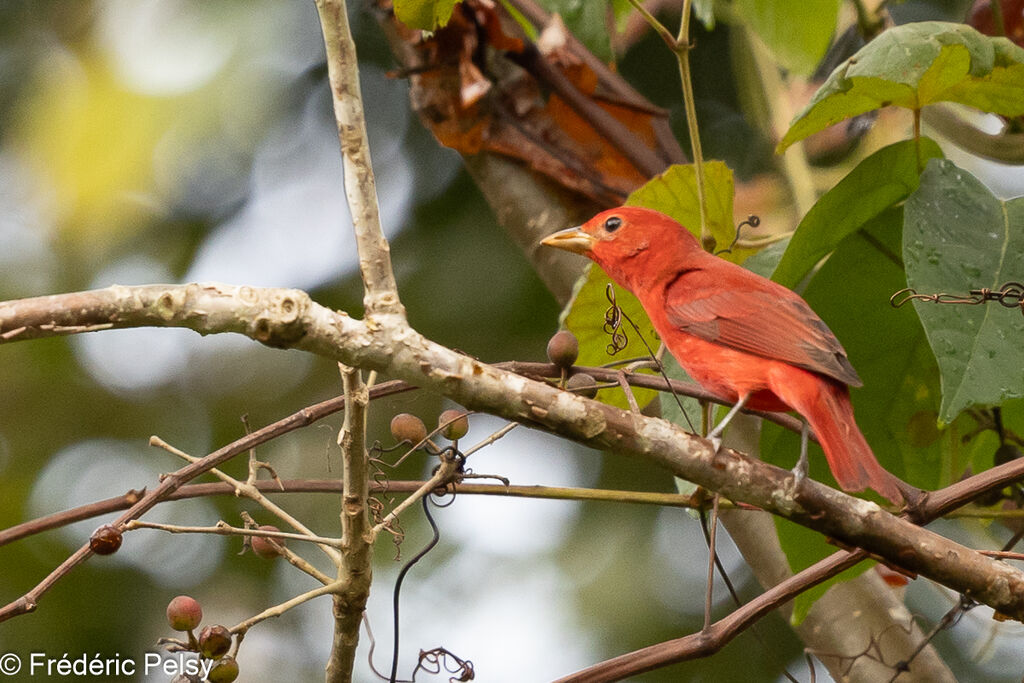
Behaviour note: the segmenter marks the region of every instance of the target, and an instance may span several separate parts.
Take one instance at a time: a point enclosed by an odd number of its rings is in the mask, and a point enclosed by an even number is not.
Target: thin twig
[[[691,497],[675,493],[530,485],[470,484],[461,482],[456,485],[459,494],[550,500],[588,501],[692,508],[696,505]],[[35,519],[0,531],[0,547],[21,539],[40,533],[126,509],[139,500],[139,492],[131,492],[120,496],[98,501]],[[281,480],[282,490],[276,482],[262,481],[256,484],[264,493],[275,494],[308,493],[341,493],[343,483],[337,479],[303,479],[299,480]],[[184,500],[202,497],[234,494],[234,487],[223,483],[185,484],[162,500],[169,501]],[[371,482],[370,489],[373,493],[385,492],[398,494],[415,492],[424,485],[423,481],[398,480],[385,483]],[[1023,516],[1023,509],[1019,515],[1012,515],[995,510],[992,516]],[[725,500],[723,507],[733,509],[733,505]]]
[[[124,530],[145,529],[153,529],[175,534],[186,533],[194,533],[235,536],[289,539],[315,543],[333,547],[340,545],[340,541],[323,537],[284,532],[233,527],[220,520],[214,527],[186,526],[144,522],[139,520],[133,520],[125,525]],[[282,544],[278,544],[278,551],[281,557],[297,568],[325,585],[335,581],[293,551]]]
[[[267,619],[280,616],[289,610],[310,600],[325,595],[337,593],[345,588],[345,582],[339,580],[316,588],[267,609],[243,621],[229,629],[232,633],[243,634],[255,625]]]
[[[682,10],[680,27],[678,36],[673,37],[666,27],[644,7],[640,0],[629,0],[630,3],[652,27],[677,57],[678,63],[688,131],[691,143],[691,154],[694,164],[702,243],[708,246],[710,238],[710,233],[707,217],[707,205],[703,158],[695,107],[695,102],[689,58],[690,43],[689,38],[689,28],[691,13],[691,0],[684,0]]]
[[[151,491],[140,494],[134,492],[128,496],[131,502],[126,511],[111,523],[117,527],[139,518],[187,482],[224,463],[241,453],[290,431],[310,424],[340,409],[344,405],[337,399],[330,399],[314,406],[303,409],[284,419],[262,428],[231,444],[215,451],[203,458],[163,477],[161,484]],[[92,555],[88,544],[84,544],[24,595],[0,608],[0,622],[35,610],[40,599],[62,578]],[[391,390],[405,390],[397,385],[392,385]]]
[[[375,540],[379,533],[390,525],[403,511],[434,491],[448,483],[458,468],[458,463],[455,459],[443,456],[440,465],[431,477],[416,490],[398,505],[376,525],[370,530],[370,538]]]
[[[694,166],[700,218],[702,243],[707,245],[711,238],[707,215],[707,193],[704,172],[704,163],[695,103],[689,57],[691,46],[689,36],[689,26],[691,15],[691,0],[684,0],[679,32],[676,42],[675,53],[678,61],[688,129]]]
[[[242,482],[228,475],[217,468],[212,468],[209,472],[234,488],[235,494],[253,500],[273,515],[299,532],[309,537],[317,536],[298,519],[263,495],[257,487],[246,482]],[[198,462],[200,458],[195,457],[169,444],[157,436],[150,436],[150,445],[158,447],[191,463]],[[333,544],[328,544],[320,548],[336,566],[340,561],[340,554]],[[249,449],[250,453],[255,449]]]
[[[147,529],[158,530],[174,534],[208,534],[226,536],[258,537],[302,541],[326,545],[339,548],[341,544],[338,539],[295,533],[234,527],[222,521],[213,526],[195,526],[154,523],[138,520],[134,520],[124,525],[124,530]]]
[[[463,456],[467,458],[471,455],[485,447],[491,445],[506,435],[520,425],[514,421],[509,423],[471,447],[463,451]]]

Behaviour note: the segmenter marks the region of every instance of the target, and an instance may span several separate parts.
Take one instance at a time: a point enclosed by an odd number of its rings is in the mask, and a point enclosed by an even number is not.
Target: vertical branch
[[[345,193],[354,224],[361,273],[364,285],[364,305],[368,316],[379,313],[400,314],[404,320],[404,310],[400,303],[391,263],[389,245],[382,232],[374,175],[372,171],[359,78],[355,44],[350,31],[345,0],[316,0],[325,43],[328,73],[343,159]]]
[[[345,0],[315,0],[324,37],[328,74],[343,160],[345,193],[353,222],[364,290],[364,305],[367,319],[389,314],[401,328],[406,325],[404,309],[399,300],[390,257],[390,249],[381,227],[379,207],[368,142],[355,46],[348,19]],[[335,623],[332,650],[326,669],[326,680],[330,683],[351,682],[360,627],[372,580],[371,553],[371,529],[368,508],[368,458],[365,442],[368,389],[359,370],[341,365],[346,405],[344,427],[339,439],[343,457],[342,548],[337,577],[344,587],[335,594],[333,604]]]
[[[334,612],[335,624],[332,651],[326,667],[326,682],[331,683],[351,682],[360,627],[372,580],[371,551],[371,526],[367,503],[369,494],[368,457],[366,446],[366,411],[369,400],[369,392],[360,370],[338,364],[341,370],[346,404],[343,428],[339,438],[343,460],[343,484],[341,518],[342,534],[342,555],[338,570],[338,579],[344,586],[334,597]]]

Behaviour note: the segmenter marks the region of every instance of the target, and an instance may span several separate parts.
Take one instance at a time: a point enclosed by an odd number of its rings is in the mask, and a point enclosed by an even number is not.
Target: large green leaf
[[[412,28],[433,31],[446,25],[450,19],[455,5],[462,0],[394,0],[394,11],[397,18],[406,25]]]
[[[700,221],[695,168],[692,164],[675,164],[636,190],[627,198],[626,205],[647,207],[669,215],[699,237]],[[733,218],[734,181],[731,169],[722,161],[708,161],[703,164],[704,171],[708,229],[720,249],[727,247],[735,237]],[[721,254],[728,260],[738,263],[753,252],[746,250]]]
[[[922,159],[943,156],[939,146],[928,138],[921,138],[919,150],[913,140],[896,143],[883,148],[864,159],[841,181],[820,198],[800,223],[772,277],[776,281],[790,288],[796,287],[818,262],[837,247],[841,241],[887,209],[904,200],[919,184],[919,154]]]
[[[921,229],[935,244],[952,241],[938,223],[940,214],[969,232],[964,216],[985,216],[986,210],[958,199],[957,183],[977,182],[945,161],[932,161],[921,179],[920,189],[906,202],[906,220],[903,207],[889,207],[843,241],[810,282],[804,296],[843,343],[865,386],[852,391],[857,423],[884,467],[916,486],[932,489],[957,481],[969,466],[975,471],[992,465],[992,455],[997,445],[994,435],[988,432],[965,441],[965,435],[974,435],[975,420],[963,414],[943,428],[935,423],[945,402],[947,382],[939,380],[940,357],[938,365],[920,319],[888,304],[888,297],[905,283],[903,271],[896,257],[912,230]],[[793,569],[798,571],[833,552],[835,548],[785,520],[776,520],[781,543]],[[788,468],[796,461],[800,438],[767,422],[763,427],[762,458]],[[796,598],[793,619],[800,621],[817,598],[833,583],[856,576],[856,569]],[[835,485],[820,449],[812,445],[810,477]],[[1016,241],[1024,237],[1024,199],[1006,205],[1009,225],[1016,225]],[[1021,400],[1008,403],[1003,417],[1008,429],[1018,430],[1024,420]],[[997,307],[991,314],[1005,314],[1004,319],[1022,327],[1006,333],[1009,341],[1024,338],[1020,311]],[[910,262],[920,260],[932,267],[936,251],[926,249],[922,238],[921,256],[907,256],[907,273],[917,267]],[[955,271],[978,261],[962,252],[945,261]],[[911,228],[911,214],[919,210],[918,204],[929,204],[930,216]],[[1022,380],[1021,361],[1006,370],[1008,380]],[[920,309],[961,309],[965,307],[919,304]],[[935,182],[940,170],[946,170],[949,182]],[[1024,247],[1014,240],[1012,249],[1019,259]],[[984,222],[971,224],[976,232],[988,232]],[[1007,235],[1014,229],[1000,231],[996,234]],[[966,308],[984,314],[978,307]]]
[[[981,182],[949,161],[931,161],[922,176],[919,189],[907,200],[903,247],[908,285],[921,293],[956,293],[965,295],[971,290],[985,288],[998,289],[1005,281],[1024,281],[1024,197],[1005,202],[995,198]],[[1024,395],[1024,318],[1019,309],[1010,309],[991,302],[985,305],[941,305],[916,301],[915,306],[941,371],[942,389],[941,421],[948,423],[965,408],[975,405],[995,405]]]
[[[836,24],[840,0],[735,0],[732,6],[741,19],[762,39],[782,66],[796,73],[807,75],[813,72],[828,49]]]
[[[836,68],[804,109],[795,118],[778,147],[779,153],[795,142],[844,119],[892,104],[916,110],[930,104],[943,101],[957,102],[989,112],[1012,116],[1024,115],[1024,50],[1005,38],[984,36],[965,24],[939,22],[919,22],[888,29]]]

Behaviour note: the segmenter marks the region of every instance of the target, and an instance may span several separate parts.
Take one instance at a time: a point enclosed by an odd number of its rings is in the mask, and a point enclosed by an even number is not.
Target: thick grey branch
[[[128,287],[115,285],[103,289],[30,298],[0,303],[0,343],[111,329],[143,327],[184,327],[202,334],[232,332],[239,333],[272,347],[305,349],[324,356],[334,357],[332,349],[342,345],[353,350],[372,341],[365,333],[365,325],[342,312],[334,312],[315,303],[302,290],[247,287],[213,283],[183,285],[148,285]]]
[[[147,325],[190,327],[204,333],[239,331],[275,346],[293,346],[355,366],[374,368],[453,399],[464,406],[550,431],[602,450],[609,449],[650,462],[737,502],[753,505],[811,528],[848,547],[859,547],[896,565],[934,580],[1017,619],[1024,619],[1024,573],[891,514],[874,505],[807,479],[794,491],[791,473],[729,449],[716,454],[707,442],[663,420],[632,414],[486,364],[425,339],[396,316],[384,316],[371,325],[318,306],[297,290],[235,288],[222,285],[115,287],[97,291],[0,303],[0,336],[10,340],[82,331],[102,326],[124,327]]]

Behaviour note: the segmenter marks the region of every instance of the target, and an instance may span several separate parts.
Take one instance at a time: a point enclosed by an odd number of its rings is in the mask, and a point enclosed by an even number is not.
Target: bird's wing
[[[852,386],[861,386],[862,382],[847,358],[845,350],[828,327],[801,298],[786,288],[772,284],[770,290],[736,288],[725,290],[707,285],[702,277],[690,278],[684,275],[668,286],[666,293],[666,310],[668,322],[682,331],[709,341],[762,357],[779,360],[834,378]],[[764,287],[759,281],[755,286]]]

